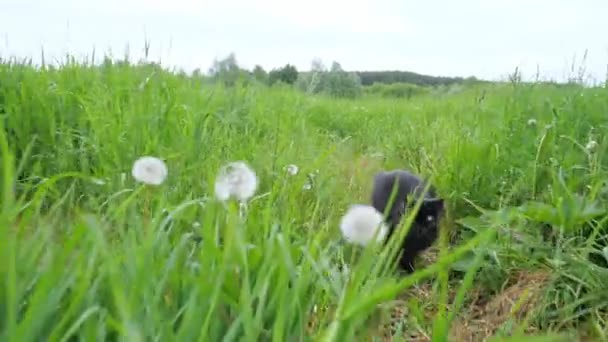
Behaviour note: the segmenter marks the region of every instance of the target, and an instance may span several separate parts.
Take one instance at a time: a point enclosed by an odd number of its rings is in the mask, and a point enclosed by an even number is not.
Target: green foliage
[[[311,94],[324,94],[332,97],[343,98],[355,98],[361,95],[362,91],[361,83],[359,77],[354,73],[347,72],[343,70],[339,63],[333,62],[330,70],[326,70],[320,61],[315,60],[309,73],[301,73],[296,85],[299,89]]]
[[[275,83],[280,81],[286,84],[294,84],[298,77],[298,72],[295,66],[288,64],[280,68],[271,70],[268,75],[268,80],[271,85]]]
[[[217,82],[219,81],[228,86],[233,86],[237,81],[249,78],[248,77],[248,72],[245,70],[240,68],[237,62],[235,54],[231,52],[228,56],[221,60],[214,60],[214,61],[208,72],[211,77],[211,79]]]
[[[256,65],[253,70],[252,73],[254,79],[263,84],[269,83],[268,82],[268,74],[260,65]]]
[[[440,77],[425,75],[407,71],[362,71],[360,72],[356,72],[360,78],[362,85],[367,86],[373,85],[375,83],[391,84],[396,83],[407,83],[422,86],[429,86],[448,85],[466,82],[471,83],[480,82],[474,77],[469,77],[465,79],[458,77]]]
[[[409,99],[415,96],[424,95],[430,93],[430,89],[412,84],[404,83],[396,83],[390,84],[374,83],[373,85],[363,88],[367,94],[377,95],[388,98],[404,98]]]
[[[231,82],[208,82],[200,74],[193,77],[167,72],[157,65],[107,61],[99,67],[68,62],[62,68],[41,68],[14,62],[0,64],[0,295],[0,340],[225,340],[378,340],[380,336],[403,341],[422,336],[447,341],[457,320],[476,310],[473,293],[483,293],[485,302],[507,295],[504,289],[513,274],[547,271],[551,277],[535,299],[534,312],[521,321],[511,314],[492,331],[497,340],[514,335],[520,340],[557,340],[573,331],[606,340],[608,303],[607,181],[606,140],[607,89],[520,83],[465,86],[445,97],[425,96],[385,99],[376,95],[354,99],[309,96],[288,87],[270,87],[238,81],[236,60],[230,57],[213,65],[212,77]],[[376,170],[403,167],[431,178],[450,207],[446,229],[439,245],[437,258],[419,260],[419,271],[407,277],[392,273],[386,262],[393,249],[361,248],[344,244],[338,232],[339,219],[350,204],[368,202],[370,182]],[[233,160],[247,160],[260,179],[258,194],[242,212],[235,203],[219,204],[212,196],[218,168]],[[133,161],[144,154],[164,158],[170,170],[166,183],[154,189],[135,183],[130,174]],[[341,84],[344,74],[338,64],[328,71],[316,65],[329,84]],[[298,164],[301,173],[291,177],[283,170],[287,164]],[[539,330],[548,336],[520,337],[528,330]],[[397,322],[391,314],[407,311]]]

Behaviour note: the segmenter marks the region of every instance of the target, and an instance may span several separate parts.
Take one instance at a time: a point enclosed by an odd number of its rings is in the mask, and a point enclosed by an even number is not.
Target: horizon
[[[508,4],[488,3],[478,0],[465,0],[458,3],[402,3],[395,0],[384,0],[374,5],[367,0],[325,2],[314,0],[305,6],[285,4],[276,0],[261,0],[254,4],[240,0],[212,3],[199,2],[192,0],[176,0],[168,3],[157,0],[131,0],[81,3],[74,0],[62,0],[49,4],[41,0],[25,3],[9,3],[0,11],[1,58],[31,58],[36,65],[41,63],[41,50],[45,51],[46,63],[55,59],[63,60],[68,54],[80,61],[90,58],[93,51],[99,56],[111,54],[121,58],[127,45],[132,62],[143,58],[146,41],[151,42],[148,61],[159,63],[165,68],[182,70],[189,73],[197,69],[206,72],[213,62],[234,53],[239,66],[248,70],[259,64],[267,71],[289,64],[304,72],[309,71],[312,61],[319,58],[327,68],[335,60],[347,71],[369,72],[380,71],[401,71],[437,77],[474,77],[482,80],[501,81],[518,69],[525,81],[535,80],[538,72],[541,80],[563,82],[577,75],[582,67],[590,82],[605,82],[608,69],[608,39],[601,33],[608,31],[608,23],[601,18],[608,10],[608,5],[599,0],[587,0],[582,7],[563,2],[538,1],[532,4],[519,0],[512,1]]]

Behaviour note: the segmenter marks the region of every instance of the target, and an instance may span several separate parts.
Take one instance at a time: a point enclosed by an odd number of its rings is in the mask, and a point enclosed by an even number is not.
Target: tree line
[[[404,94],[408,97],[419,92],[419,87],[437,87],[479,81],[474,77],[463,78],[459,77],[446,77],[425,75],[407,71],[345,71],[338,62],[333,61],[330,67],[326,67],[320,59],[312,60],[310,71],[298,71],[294,65],[289,64],[266,71],[261,65],[255,65],[252,71],[239,67],[235,54],[231,53],[225,58],[218,60],[214,60],[207,73],[207,77],[216,82],[222,82],[227,85],[232,85],[239,81],[253,81],[272,86],[278,83],[292,85],[303,91],[314,94],[322,93],[337,97],[346,97],[351,98],[356,97],[364,92],[364,88],[371,87],[371,92],[381,91],[385,94],[391,94],[395,93]],[[200,69],[194,75],[201,75]]]

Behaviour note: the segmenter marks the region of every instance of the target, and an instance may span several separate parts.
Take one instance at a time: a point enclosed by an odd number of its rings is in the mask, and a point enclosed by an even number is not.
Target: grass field
[[[69,64],[60,69],[37,70],[27,65],[6,62],[0,65],[0,152],[2,166],[0,252],[0,340],[7,341],[59,340],[194,341],[351,341],[478,341],[488,337],[541,335],[545,341],[606,340],[608,321],[608,182],[605,135],[608,130],[608,93],[606,88],[509,83],[464,87],[452,92],[436,92],[406,100],[368,96],[350,101],[306,95],[285,86],[266,87],[253,84],[224,87],[145,65],[107,64],[100,67]],[[349,205],[368,202],[373,173],[391,168],[406,168],[431,179],[448,203],[447,235],[419,259],[418,272],[406,278],[391,271],[377,249],[346,245],[337,226]],[[214,199],[214,184],[219,168],[236,159],[246,161],[260,178],[257,192],[242,215],[234,202],[224,205]],[[167,180],[158,187],[140,185],[131,176],[133,161],[146,154],[164,159],[169,170]],[[299,173],[293,177],[284,170],[288,164],[298,165]]]

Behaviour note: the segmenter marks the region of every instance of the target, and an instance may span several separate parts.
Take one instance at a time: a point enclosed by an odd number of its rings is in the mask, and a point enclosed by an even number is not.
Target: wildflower
[[[598,145],[598,143],[594,140],[590,140],[585,147],[588,152],[593,152],[597,149]]]
[[[200,228],[201,226],[200,222],[196,221],[192,223],[192,227],[195,228]]]
[[[308,181],[303,185],[302,189],[306,191],[311,190],[312,188],[312,184]]]
[[[168,172],[167,168],[164,162],[156,157],[144,156],[135,161],[133,165],[132,172],[132,176],[139,182],[152,185],[159,185],[164,182],[167,176]]]
[[[254,195],[258,184],[257,177],[255,173],[245,162],[237,161],[228,164],[221,169],[215,183],[215,194],[218,199],[222,201],[227,201],[230,197],[234,197],[241,201],[245,201]]]
[[[537,122],[537,120],[533,118],[532,118],[530,119],[529,119],[527,123],[529,127],[530,126],[536,126]]]
[[[286,171],[289,175],[294,176],[298,174],[299,170],[298,166],[294,164],[289,164],[291,165],[287,165],[285,168]]]
[[[372,206],[358,204],[356,205],[352,205],[343,217],[340,223],[340,228],[343,235],[347,241],[364,246],[368,244],[376,234],[376,241],[380,241],[383,240],[387,233],[387,227],[383,219],[383,215]]]

